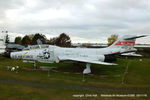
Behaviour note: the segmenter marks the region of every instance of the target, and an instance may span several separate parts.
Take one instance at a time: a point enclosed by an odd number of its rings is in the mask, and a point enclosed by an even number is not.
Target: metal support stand
[[[82,82],[83,82],[87,81],[85,79],[84,73],[82,76]]]
[[[36,62],[35,60],[33,64],[34,64],[34,70],[36,70],[37,69]]]
[[[128,68],[130,63],[130,60],[127,64],[124,74],[122,78],[122,84],[126,83],[125,82],[125,78],[128,72]]]
[[[48,77],[50,77],[50,70],[48,70]]]

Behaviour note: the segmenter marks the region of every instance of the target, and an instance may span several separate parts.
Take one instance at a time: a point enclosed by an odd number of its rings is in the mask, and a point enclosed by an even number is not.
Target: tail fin
[[[0,33],[0,45],[5,45],[6,37],[7,34],[6,33],[2,31],[2,33]]]
[[[135,51],[134,44],[135,46],[135,40],[138,38],[144,37],[148,35],[135,36],[131,35],[126,35],[122,37],[117,39],[117,41],[116,41],[110,46],[108,47],[111,48],[117,48],[124,49],[125,52],[131,51]]]

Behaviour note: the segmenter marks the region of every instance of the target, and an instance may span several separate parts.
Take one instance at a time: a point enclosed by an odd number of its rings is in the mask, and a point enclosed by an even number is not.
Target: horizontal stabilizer
[[[124,53],[120,55],[125,56],[134,56],[141,57],[142,55],[134,53],[136,52],[131,52],[129,53]]]
[[[140,36],[136,36],[123,39],[125,40],[130,40],[143,37],[146,37],[148,35],[142,35]]]

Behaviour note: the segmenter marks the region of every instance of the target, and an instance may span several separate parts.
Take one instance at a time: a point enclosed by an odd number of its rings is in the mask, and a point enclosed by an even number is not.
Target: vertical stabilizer
[[[110,46],[108,47],[111,48],[120,49],[120,51],[117,51],[121,53],[122,51],[125,52],[136,51],[135,47],[134,49],[135,42],[137,38],[145,37],[146,35],[137,36],[129,35],[124,35],[123,37],[119,38]]]

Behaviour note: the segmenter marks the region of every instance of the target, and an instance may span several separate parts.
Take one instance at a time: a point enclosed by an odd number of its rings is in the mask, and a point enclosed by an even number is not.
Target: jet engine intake
[[[105,60],[103,61],[107,62],[116,61],[116,59],[115,55],[105,55]]]

